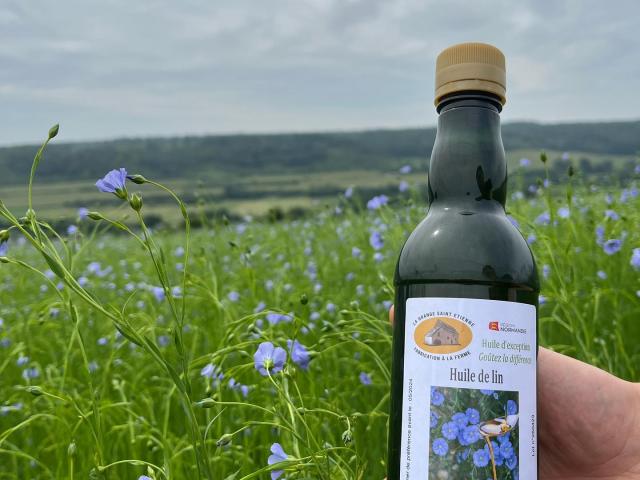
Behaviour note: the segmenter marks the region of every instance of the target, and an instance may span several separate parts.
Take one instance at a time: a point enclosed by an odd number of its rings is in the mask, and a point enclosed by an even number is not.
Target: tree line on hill
[[[69,143],[54,143],[49,146],[39,168],[39,177],[46,181],[63,181],[99,178],[112,168],[125,167],[131,172],[141,173],[156,178],[211,178],[218,173],[239,174],[314,172],[359,169],[388,171],[397,168],[408,161],[428,158],[435,138],[435,127],[423,129],[377,130],[356,132],[255,135],[221,135],[162,138],[137,138],[95,142]],[[560,124],[508,123],[503,126],[503,138],[506,150],[531,149],[590,152],[600,154],[634,155],[640,150],[640,121]],[[37,146],[29,145],[0,148],[0,186],[25,183]]]

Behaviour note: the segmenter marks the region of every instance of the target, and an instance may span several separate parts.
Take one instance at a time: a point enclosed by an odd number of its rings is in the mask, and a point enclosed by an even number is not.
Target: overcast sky
[[[562,121],[640,118],[640,3],[636,0],[511,1],[345,0],[170,0],[62,0],[4,0],[0,5],[0,145],[39,141],[52,123],[61,122],[61,141],[123,137],[239,132],[313,131],[434,125],[436,118],[432,101],[435,56],[448,45],[465,41],[484,41],[498,46],[507,56],[508,101],[502,117],[506,120]]]

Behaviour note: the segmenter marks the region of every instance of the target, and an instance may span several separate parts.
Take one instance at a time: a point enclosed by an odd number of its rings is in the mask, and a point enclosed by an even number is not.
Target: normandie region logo
[[[461,321],[451,317],[438,316],[425,319],[416,326],[414,333],[414,339],[417,346],[424,351],[434,354],[447,354],[457,352],[464,349],[471,343],[473,334],[471,328]]]

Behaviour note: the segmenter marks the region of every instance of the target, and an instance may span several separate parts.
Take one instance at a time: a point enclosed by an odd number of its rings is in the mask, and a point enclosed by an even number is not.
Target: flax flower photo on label
[[[519,478],[518,465],[518,392],[441,387],[431,387],[430,402],[430,442],[428,479],[432,480],[450,479],[479,479],[506,480]]]

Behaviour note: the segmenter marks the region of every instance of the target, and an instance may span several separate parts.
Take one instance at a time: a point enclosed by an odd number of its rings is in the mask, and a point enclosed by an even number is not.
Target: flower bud
[[[9,259],[7,257],[3,256],[1,257],[0,258],[0,263],[4,263],[5,264],[9,263]]]
[[[142,198],[139,194],[135,193],[131,197],[129,201],[130,205],[135,211],[139,212],[142,208],[143,202]]]
[[[350,429],[343,432],[342,436],[342,440],[346,447],[347,446],[351,445],[351,444],[353,440],[353,434],[351,430]]]
[[[73,441],[69,444],[67,452],[69,458],[75,458],[77,454],[77,447],[75,442]]]
[[[36,397],[43,395],[44,392],[42,391],[41,387],[37,386],[30,386],[25,389],[28,393],[29,393]]]
[[[9,230],[5,229],[1,230],[0,231],[0,243],[3,243],[9,240],[10,236],[10,234]]]
[[[206,398],[200,401],[196,402],[195,401],[195,406],[206,409],[215,407],[216,406],[216,402],[211,398]]]
[[[148,182],[148,181],[144,176],[137,174],[133,175],[128,176],[128,179],[134,183],[137,184],[143,184]]]
[[[59,131],[59,124],[56,124],[50,128],[48,134],[48,136],[49,140],[50,140],[57,136],[57,135]]]
[[[306,293],[303,293],[300,297],[300,303],[303,305],[307,305],[308,303],[308,297]]]
[[[57,276],[62,279],[66,278],[65,277],[65,273],[61,265],[48,254],[47,253],[43,253],[44,258],[52,272]]]
[[[568,170],[568,176],[570,177],[574,176],[575,172],[573,165],[569,165]]]
[[[540,159],[543,164],[546,164],[547,160],[547,157],[546,152],[542,151],[540,155]]]
[[[34,220],[35,220],[36,215],[34,210],[30,208],[26,211],[25,216],[26,221],[30,222]]]
[[[218,441],[217,439],[216,445],[219,447],[225,446],[231,443],[232,437],[232,435],[230,434],[224,434]]]

